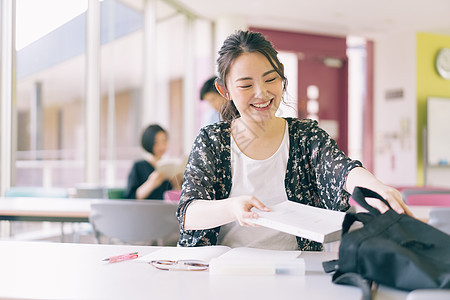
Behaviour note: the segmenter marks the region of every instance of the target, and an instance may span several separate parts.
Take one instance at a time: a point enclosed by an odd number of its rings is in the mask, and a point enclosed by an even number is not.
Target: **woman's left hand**
[[[401,193],[396,189],[389,186],[383,185],[373,190],[381,196],[388,202],[392,209],[401,214],[404,213],[408,215],[413,216],[412,212],[410,210],[404,202]],[[382,213],[386,212],[389,208],[383,203],[379,200],[374,198],[369,198],[365,200],[372,206],[378,209]]]
[[[386,185],[380,181],[371,173],[362,167],[356,167],[351,170],[348,175],[346,181],[345,185],[345,189],[351,193],[352,193],[355,187],[359,186],[367,188],[377,193],[387,201],[391,207],[393,209],[398,213],[405,213],[408,215],[413,216],[412,213],[404,202],[401,193],[396,189],[390,186]],[[366,201],[373,207],[377,209],[382,213],[386,212],[389,208],[383,202],[378,199],[374,198],[367,198]]]

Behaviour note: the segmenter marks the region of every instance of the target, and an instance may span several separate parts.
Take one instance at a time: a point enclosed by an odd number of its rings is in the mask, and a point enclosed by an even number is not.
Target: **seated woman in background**
[[[165,192],[177,186],[176,182],[172,182],[164,175],[155,170],[158,162],[166,152],[168,144],[168,136],[166,131],[159,125],[154,124],[148,126],[145,130],[142,135],[141,145],[148,155],[143,159],[135,162],[129,174],[127,188],[125,194],[126,198],[133,199],[162,199]]]

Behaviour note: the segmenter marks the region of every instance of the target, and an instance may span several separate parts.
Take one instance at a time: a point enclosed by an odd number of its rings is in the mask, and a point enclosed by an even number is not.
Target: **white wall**
[[[234,33],[237,30],[246,30],[248,27],[247,21],[244,16],[232,15],[223,15],[215,20],[215,48],[214,52],[217,56],[214,58],[217,59],[218,53],[222,46],[224,41],[229,35]]]
[[[374,171],[376,176],[385,183],[397,186],[402,185],[416,185],[417,171],[416,106],[416,33],[410,33],[403,33],[375,40],[374,91],[374,164]],[[391,99],[385,99],[388,91],[403,91],[403,96]]]
[[[156,46],[158,60],[156,62],[157,71],[156,82],[156,96],[157,100],[153,108],[156,110],[154,121],[167,129],[169,127],[170,113],[170,84],[171,80],[183,78],[184,74],[185,60],[182,49],[186,47],[183,37],[186,33],[185,26],[185,17],[181,14],[169,20],[158,25]]]

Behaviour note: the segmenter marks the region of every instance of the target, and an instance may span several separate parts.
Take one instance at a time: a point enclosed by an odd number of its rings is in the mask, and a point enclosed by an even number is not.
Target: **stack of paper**
[[[255,219],[245,219],[246,222],[256,224],[263,226],[322,243],[337,241],[341,239],[342,224],[345,216],[345,212],[329,210],[302,204],[291,201],[284,201],[271,207],[271,212],[265,212],[255,209],[253,210],[258,213],[260,217]]]
[[[277,274],[304,275],[305,271],[305,264],[303,259],[299,258],[301,251],[284,251],[260,249],[243,247],[236,248],[232,248],[224,246],[208,246],[206,247],[166,247],[134,260],[138,262],[149,262],[157,260],[170,260],[174,261],[183,260],[198,260],[209,264],[209,273],[212,275],[270,275]]]
[[[168,178],[172,178],[178,175],[183,174],[187,163],[187,158],[180,159],[176,158],[164,158],[159,161],[158,162],[156,166],[156,170],[160,173],[164,175]]]

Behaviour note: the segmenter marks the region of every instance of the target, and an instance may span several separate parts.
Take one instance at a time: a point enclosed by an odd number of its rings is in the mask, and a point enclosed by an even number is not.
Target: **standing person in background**
[[[221,96],[217,90],[215,86],[215,81],[217,77],[214,76],[205,81],[200,91],[200,99],[203,101],[207,101],[212,108],[211,113],[207,115],[202,122],[202,127],[211,124],[218,122],[222,120],[221,115],[220,116],[222,106],[226,103],[226,99]]]
[[[126,198],[133,199],[163,199],[163,193],[173,188],[173,182],[155,170],[158,162],[163,156],[167,150],[168,142],[168,136],[165,130],[159,125],[154,124],[148,126],[144,131],[142,135],[141,142],[142,147],[146,152],[145,158],[134,163],[128,177],[128,182],[125,194]]]
[[[254,208],[269,212],[274,200],[287,200],[326,209],[344,211],[349,208],[349,195],[357,185],[373,190],[385,198],[393,209],[400,213],[410,213],[397,190],[384,184],[362,166],[361,162],[350,159],[337,147],[336,143],[314,120],[276,117],[275,114],[285,94],[287,82],[282,65],[272,44],[259,33],[244,31],[238,31],[227,38],[219,52],[217,88],[227,102],[222,114],[224,121],[202,128],[193,145],[185,173],[177,215],[181,228],[179,246],[197,246],[221,244],[233,247],[252,247],[283,250],[322,250],[322,244],[263,227],[254,227],[245,221],[246,218],[258,218],[258,214],[250,209]],[[387,206],[377,199],[372,199],[371,204],[383,212],[387,210]]]

